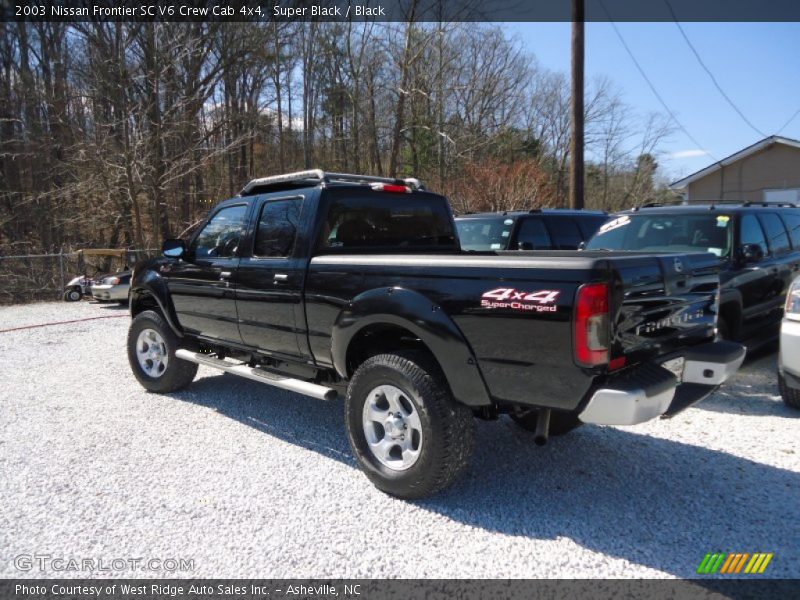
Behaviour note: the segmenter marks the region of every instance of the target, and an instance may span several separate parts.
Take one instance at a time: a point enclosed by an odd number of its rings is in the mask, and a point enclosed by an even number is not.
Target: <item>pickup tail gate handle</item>
[[[283,282],[287,281],[288,277],[288,275],[287,274],[279,273],[275,273],[273,278],[274,282]]]

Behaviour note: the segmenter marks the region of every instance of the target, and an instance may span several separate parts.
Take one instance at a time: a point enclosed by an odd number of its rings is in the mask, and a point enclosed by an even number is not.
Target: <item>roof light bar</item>
[[[408,191],[423,190],[424,186],[419,180],[414,178],[398,179],[364,175],[328,172],[318,169],[314,169],[255,179],[247,183],[239,195],[246,195],[256,188],[283,183],[296,182],[315,180],[321,183],[340,182],[347,182],[369,184],[375,183],[387,185],[408,187]]]

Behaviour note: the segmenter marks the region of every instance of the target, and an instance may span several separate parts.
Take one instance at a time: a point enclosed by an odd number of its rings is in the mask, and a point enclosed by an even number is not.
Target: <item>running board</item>
[[[258,368],[250,367],[243,363],[236,363],[183,349],[177,349],[175,354],[177,358],[224,371],[235,375],[322,400],[331,401],[337,399],[339,393],[334,389],[316,384],[271,373]]]

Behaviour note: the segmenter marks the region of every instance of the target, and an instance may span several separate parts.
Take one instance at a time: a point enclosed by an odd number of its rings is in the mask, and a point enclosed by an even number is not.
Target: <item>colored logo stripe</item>
[[[721,574],[737,574],[743,572],[746,574],[762,574],[773,557],[773,553],[730,553],[726,554],[720,553],[706,553],[696,571],[699,574],[714,574],[718,572]]]

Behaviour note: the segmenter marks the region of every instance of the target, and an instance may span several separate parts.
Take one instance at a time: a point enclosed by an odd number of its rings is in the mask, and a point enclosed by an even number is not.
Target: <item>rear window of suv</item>
[[[730,254],[733,218],[729,215],[721,214],[665,214],[643,214],[623,215],[613,218],[601,227],[595,235],[586,245],[586,250],[620,250],[646,252],[709,252],[721,257]]]

